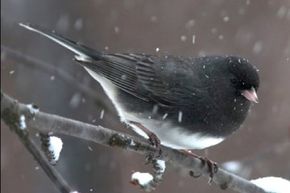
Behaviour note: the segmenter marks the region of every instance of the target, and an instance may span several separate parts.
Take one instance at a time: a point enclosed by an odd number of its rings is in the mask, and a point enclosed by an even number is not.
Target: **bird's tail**
[[[19,24],[19,25],[29,30],[37,33],[57,43],[75,53],[75,59],[79,61],[83,61],[85,62],[95,60],[100,60],[102,57],[102,53],[73,41],[58,34],[53,31],[48,30],[35,25],[20,23]]]

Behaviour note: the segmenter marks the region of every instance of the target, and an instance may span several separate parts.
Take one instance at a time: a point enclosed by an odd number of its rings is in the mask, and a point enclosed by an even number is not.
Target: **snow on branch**
[[[34,119],[34,115],[39,110],[31,105],[26,105],[20,104],[25,106],[25,113],[20,113],[23,111],[18,111],[19,106],[17,102],[11,103],[13,100],[4,94],[3,95],[1,90],[1,119],[6,123],[9,128],[17,134],[21,142],[32,155],[50,179],[55,185],[61,193],[71,193],[76,192],[71,188],[63,177],[59,173],[51,164],[46,158],[44,154],[35,142],[34,142],[29,134],[29,129],[28,129],[30,125],[27,125],[27,115],[29,116],[29,120]]]
[[[272,193],[289,193],[290,189],[290,181],[287,180],[279,177],[268,176],[270,177],[257,178],[259,179],[252,180],[250,181],[260,187],[266,191]]]
[[[134,185],[138,185],[143,189],[148,192],[149,192],[156,189],[155,188],[161,183],[166,167],[166,164],[164,160],[158,159],[153,159],[149,161],[152,162],[154,173],[152,176],[150,173],[148,173],[134,172],[131,177],[131,183]]]
[[[41,133],[54,135],[59,134],[67,135],[94,142],[105,146],[116,147],[145,155],[156,152],[156,149],[144,140],[119,132],[105,128],[62,117],[57,115],[45,113],[40,111],[36,111],[32,115],[30,107],[13,99],[1,91],[1,118],[7,125],[9,127],[17,133],[20,138],[24,137],[19,134],[19,122],[21,115],[25,116],[25,122],[27,129],[23,130],[23,132],[27,132],[31,129],[35,130]],[[183,168],[188,169],[188,172],[192,171],[195,173],[199,173],[208,178],[210,174],[207,164],[204,164],[200,159],[189,156],[179,151],[162,146],[162,154],[160,159]],[[213,177],[212,181],[222,189],[230,189],[237,192],[260,193],[267,193],[264,190],[247,180],[220,168],[219,168]],[[159,168],[160,175],[162,175],[166,167],[163,168]],[[34,155],[35,159],[39,159],[39,158]],[[159,167],[163,164],[159,163]]]

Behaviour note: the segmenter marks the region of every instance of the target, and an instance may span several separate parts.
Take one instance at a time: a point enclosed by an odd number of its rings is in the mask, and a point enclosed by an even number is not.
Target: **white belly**
[[[187,132],[182,128],[171,126],[172,125],[166,123],[165,120],[161,121],[149,119],[141,119],[135,118],[137,119],[131,119],[129,120],[141,123],[142,123],[142,125],[155,134],[160,140],[162,145],[175,149],[203,149],[217,144],[223,141],[224,139],[225,138],[220,138],[202,135],[198,133],[192,134],[190,134]],[[142,135],[143,137],[144,133],[143,131],[143,135],[137,131],[136,132]],[[136,128],[136,126],[132,126],[135,127],[134,131]]]

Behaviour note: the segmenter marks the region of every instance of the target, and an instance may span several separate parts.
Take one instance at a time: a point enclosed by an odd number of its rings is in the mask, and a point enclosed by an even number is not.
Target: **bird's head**
[[[228,68],[231,74],[232,75],[230,80],[233,87],[236,89],[237,95],[239,95],[251,102],[258,103],[258,100],[257,91],[259,87],[259,80],[258,69],[253,65],[249,63],[246,59],[232,56],[227,58],[228,64]]]

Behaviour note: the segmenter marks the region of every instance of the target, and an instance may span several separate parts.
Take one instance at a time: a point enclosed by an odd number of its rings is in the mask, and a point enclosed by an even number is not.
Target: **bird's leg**
[[[213,161],[208,159],[208,158],[200,156],[195,154],[190,150],[181,150],[181,152],[185,153],[185,154],[193,157],[196,158],[200,159],[203,165],[207,164],[207,165],[209,169],[210,182],[209,180],[210,184],[212,180],[214,175],[218,170],[218,168],[217,163]],[[201,174],[199,175],[195,175],[193,171],[190,171],[190,174],[191,176],[196,178],[201,176]]]
[[[136,126],[140,129],[145,133],[148,135],[150,144],[154,146],[155,147],[156,147],[158,154],[157,152],[157,156],[155,155],[149,155],[148,158],[150,160],[153,158],[160,157],[162,153],[161,148],[161,144],[160,140],[156,135],[141,124],[137,122],[130,121],[130,124],[132,124]]]
[[[148,135],[150,144],[157,148],[160,147],[160,141],[158,137],[152,132],[145,127],[141,124],[137,122],[130,121],[130,124],[133,124],[143,131],[145,133]]]

